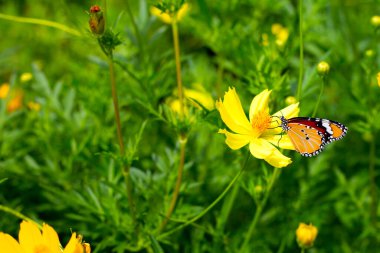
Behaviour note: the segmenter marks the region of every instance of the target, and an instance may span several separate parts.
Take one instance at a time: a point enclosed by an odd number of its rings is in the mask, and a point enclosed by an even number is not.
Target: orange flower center
[[[252,127],[257,138],[258,137],[270,126],[271,119],[270,116],[267,111],[260,111],[253,116],[251,124],[252,124]]]

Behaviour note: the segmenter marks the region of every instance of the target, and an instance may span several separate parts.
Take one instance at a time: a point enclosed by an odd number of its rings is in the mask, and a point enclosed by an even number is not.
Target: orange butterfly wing
[[[326,142],[323,133],[314,128],[310,127],[310,126],[298,123],[287,123],[288,128],[287,133],[296,150],[303,156],[313,156],[319,154],[323,149]]]

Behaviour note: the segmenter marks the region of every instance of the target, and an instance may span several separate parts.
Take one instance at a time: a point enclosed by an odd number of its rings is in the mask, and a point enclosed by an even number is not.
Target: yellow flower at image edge
[[[163,22],[167,24],[171,24],[173,21],[173,14],[168,12],[164,12],[158,8],[153,6],[150,9],[151,14],[152,14],[157,17]],[[185,2],[177,12],[177,21],[178,21],[182,20],[184,16],[185,16],[189,9],[189,4]]]
[[[233,150],[239,149],[248,144],[251,154],[258,159],[263,159],[271,165],[279,168],[287,166],[291,163],[291,159],[283,155],[276,147],[277,145],[281,148],[286,149],[295,149],[287,135],[281,135],[282,131],[277,120],[273,120],[269,113],[268,101],[271,91],[265,90],[253,98],[250,106],[249,115],[249,121],[247,118],[242,107],[240,100],[234,88],[231,88],[225,93],[224,100],[220,99],[216,102],[216,107],[220,114],[223,121],[233,133],[221,128],[218,132],[226,135],[226,144]],[[278,117],[284,116],[286,118],[294,117],[298,116],[299,110],[298,103],[290,105],[272,115]]]
[[[311,224],[309,225],[302,223],[300,223],[299,226],[296,231],[297,242],[301,248],[308,248],[312,247],[315,240],[317,236],[318,232],[317,228]]]
[[[380,72],[378,73],[377,74],[377,81],[379,88],[380,86]]]
[[[19,238],[19,243],[13,237],[8,234],[0,232],[0,246],[1,252],[8,253],[68,253],[89,253],[91,252],[90,248],[88,244],[82,244],[82,236],[76,236],[76,233],[73,233],[69,242],[66,246],[62,252],[61,246],[58,235],[54,229],[50,226],[43,223],[42,234],[36,224],[32,223],[33,222],[22,221],[20,225]]]

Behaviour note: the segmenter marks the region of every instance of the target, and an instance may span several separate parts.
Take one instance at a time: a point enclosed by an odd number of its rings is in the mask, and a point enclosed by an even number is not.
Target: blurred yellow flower
[[[380,87],[380,72],[378,72],[377,77],[378,86]]]
[[[0,87],[0,99],[4,99],[6,98],[8,94],[10,89],[10,85],[7,83],[3,83]]]
[[[380,16],[375,15],[377,16],[372,16],[371,19],[371,24],[376,27],[379,27],[380,25]]]
[[[151,14],[157,17],[163,22],[169,24],[170,24],[173,22],[175,13],[172,13],[168,11],[164,12],[158,8],[153,6],[150,9]],[[181,7],[176,14],[176,21],[178,22],[182,20],[183,18],[187,13],[189,9],[189,5],[188,3],[184,3]]]
[[[20,81],[23,82],[27,82],[31,80],[33,76],[31,73],[27,72],[23,73],[20,77]]]
[[[214,101],[210,94],[200,88],[200,90],[192,89],[184,89],[184,96],[187,100],[184,102],[189,102],[195,107],[202,110],[202,106],[208,110],[212,110],[214,107]],[[177,112],[178,114],[180,111],[180,103],[178,99],[172,99],[174,100],[169,100],[169,105],[173,111]],[[194,84],[193,86],[199,87],[199,84]],[[187,114],[187,111],[185,107],[185,114]]]
[[[316,238],[318,233],[318,229],[314,226],[310,224],[311,225],[303,224],[305,223],[300,223],[299,226],[296,231],[297,242],[301,248],[308,248],[312,247],[314,242]]]
[[[285,99],[285,103],[288,105],[294,104],[297,103],[297,99],[293,96],[289,96]]]
[[[36,102],[30,101],[27,105],[29,109],[35,111],[39,111],[41,107],[41,106],[40,104]]]
[[[13,112],[21,108],[23,104],[23,92],[20,90],[16,90],[9,102],[8,100],[7,107],[7,111],[10,112],[8,113]]]
[[[77,237],[75,232],[73,233],[69,242],[63,250],[63,251],[59,240],[58,235],[54,229],[50,226],[46,224],[43,224],[42,233],[41,232],[36,224],[31,222],[26,221],[22,221],[20,225],[19,238],[19,243],[13,237],[8,234],[0,232],[0,246],[1,252],[8,253],[68,253],[90,253],[91,251],[89,245],[83,246],[82,241],[82,237],[80,236]]]
[[[271,30],[273,35],[275,35],[276,39],[275,43],[279,46],[281,47],[284,46],[289,36],[289,30],[285,27],[284,27],[280,24],[276,23],[272,25]]]
[[[234,88],[230,88],[224,95],[224,100],[220,99],[216,102],[216,106],[223,121],[233,133],[221,128],[218,132],[226,135],[226,144],[233,150],[239,149],[248,144],[251,154],[258,159],[263,159],[271,165],[278,168],[287,166],[291,163],[291,159],[283,155],[275,146],[279,146],[281,148],[294,150],[294,147],[287,135],[281,135],[282,130],[277,121],[273,121],[269,113],[268,101],[271,91],[265,90],[253,98],[250,106],[249,115],[249,121],[247,118],[242,107],[240,100]],[[298,103],[290,105],[274,114],[274,118],[283,116],[287,118],[298,116],[299,110]]]

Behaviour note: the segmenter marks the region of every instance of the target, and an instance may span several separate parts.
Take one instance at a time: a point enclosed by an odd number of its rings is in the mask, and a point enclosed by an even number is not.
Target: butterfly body
[[[314,156],[318,154],[324,149],[325,145],[334,141],[342,138],[346,135],[348,128],[342,124],[338,122],[326,119],[319,118],[303,117],[296,117],[288,119],[281,117],[281,126],[283,130],[287,133],[292,143],[296,150],[303,156],[309,157]]]

